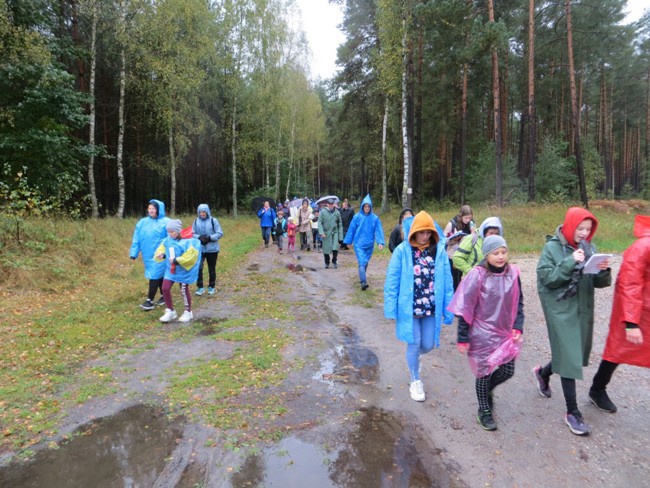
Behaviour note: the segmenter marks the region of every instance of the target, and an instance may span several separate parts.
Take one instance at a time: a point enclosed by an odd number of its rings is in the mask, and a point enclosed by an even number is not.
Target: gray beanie
[[[182,231],[182,224],[181,220],[173,219],[171,219],[167,222],[166,227],[167,231],[171,231],[179,233]]]
[[[498,235],[492,235],[487,237],[486,237],[483,243],[482,248],[482,252],[484,257],[486,257],[493,252],[499,248],[504,247],[507,249],[507,244],[505,240],[502,236]]]

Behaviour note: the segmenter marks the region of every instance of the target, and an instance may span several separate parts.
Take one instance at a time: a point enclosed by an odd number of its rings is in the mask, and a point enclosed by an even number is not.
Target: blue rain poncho
[[[197,209],[197,217],[192,226],[193,237],[198,238],[202,235],[206,235],[210,237],[210,242],[201,245],[201,249],[202,253],[216,253],[220,251],[219,239],[223,236],[223,231],[217,219],[211,216],[210,207],[206,204],[200,204]],[[203,210],[207,213],[207,217],[203,219],[200,214]]]
[[[201,244],[199,240],[194,238],[188,239],[175,239],[171,237],[167,237],[155,251],[156,256],[164,254],[164,258],[156,258],[156,261],[161,263],[165,266],[164,279],[179,283],[190,284],[194,283],[198,280],[199,265],[201,261]],[[177,264],[173,267],[169,256],[174,256]]]
[[[145,277],[150,280],[160,279],[163,278],[165,271],[165,264],[154,260],[155,251],[163,239],[167,237],[166,225],[169,219],[165,214],[165,206],[163,202],[152,198],[148,203],[158,205],[158,215],[156,219],[149,216],[142,218],[136,225],[129,254],[131,259],[136,259],[141,252],[144,265]]]
[[[355,214],[351,222],[347,233],[343,241],[345,245],[353,244],[355,252],[359,265],[365,265],[369,262],[374,250],[375,241],[380,245],[385,245],[383,228],[380,220],[378,216],[372,213],[372,203],[370,195],[366,195],[361,204],[361,211]],[[362,207],[366,204],[370,204],[370,213],[365,214]]]

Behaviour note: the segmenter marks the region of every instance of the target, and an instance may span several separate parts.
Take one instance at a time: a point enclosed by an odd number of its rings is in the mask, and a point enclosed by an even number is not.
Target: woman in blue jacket
[[[204,261],[207,261],[209,278],[208,287],[208,294],[212,296],[215,292],[216,278],[216,265],[220,248],[219,241],[223,234],[222,229],[217,219],[211,215],[210,209],[207,204],[200,204],[197,209],[198,216],[192,226],[193,237],[200,240],[201,244],[201,262],[199,266],[196,295],[200,296],[204,294],[203,269]]]
[[[412,399],[420,402],[425,400],[423,384],[420,378],[420,355],[439,347],[441,327],[442,323],[451,324],[454,316],[447,309],[453,295],[453,284],[449,262],[442,230],[438,228],[430,215],[422,211],[417,214],[413,220],[406,240],[396,248],[391,258],[387,271],[384,289],[384,313],[386,318],[396,320],[396,337],[407,343],[406,359],[410,374],[410,394]]]
[[[344,245],[354,244],[354,251],[357,258],[359,277],[362,290],[366,290],[369,286],[367,282],[366,273],[368,265],[374,250],[375,240],[380,251],[384,248],[385,242],[383,228],[379,217],[372,212],[372,202],[369,194],[362,200],[362,211],[354,215],[351,222],[348,230],[343,241]]]
[[[262,233],[263,240],[266,248],[268,248],[270,236],[271,236],[271,230],[274,224],[276,217],[276,213],[274,209],[270,207],[270,203],[267,201],[265,201],[263,206],[257,213],[257,215],[260,219],[260,225]]]
[[[130,250],[130,259],[135,260],[141,252],[144,264],[145,276],[149,281],[149,287],[147,299],[140,306],[143,310],[148,311],[153,310],[155,305],[163,305],[165,300],[161,297],[154,305],[154,300],[157,290],[160,290],[162,296],[162,283],[165,270],[164,263],[159,263],[154,260],[154,253],[161,241],[167,237],[166,224],[169,219],[165,215],[165,206],[163,202],[155,199],[149,200],[148,211],[148,216],[141,219],[136,225],[133,236],[132,243]]]

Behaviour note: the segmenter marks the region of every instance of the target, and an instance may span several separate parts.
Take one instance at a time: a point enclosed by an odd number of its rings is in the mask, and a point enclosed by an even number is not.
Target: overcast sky
[[[303,22],[303,28],[306,33],[312,52],[311,72],[313,78],[319,77],[324,79],[332,77],[336,71],[336,64],[337,48],[344,40],[344,35],[336,26],[342,23],[343,13],[339,6],[329,4],[328,0],[295,0],[302,12]],[[645,8],[650,7],[649,0],[628,0],[628,14],[627,22],[631,22],[640,18]]]

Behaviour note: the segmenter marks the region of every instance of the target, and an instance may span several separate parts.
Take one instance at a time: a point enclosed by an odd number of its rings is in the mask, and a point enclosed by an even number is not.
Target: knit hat
[[[171,219],[167,222],[166,227],[167,231],[180,233],[182,230],[182,224],[181,220],[173,219]]]
[[[483,257],[487,257],[491,253],[504,246],[507,250],[507,244],[505,240],[502,236],[498,235],[492,235],[487,237],[486,237],[483,243],[482,248]]]

